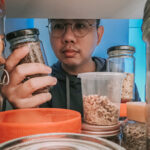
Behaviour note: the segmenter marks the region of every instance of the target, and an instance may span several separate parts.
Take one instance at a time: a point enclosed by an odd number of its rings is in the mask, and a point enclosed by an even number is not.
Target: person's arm
[[[8,72],[10,77],[10,81],[8,85],[3,86],[1,90],[2,93],[8,100],[13,106],[15,108],[25,108],[38,107],[39,105],[48,101],[51,99],[51,95],[49,92],[45,93],[35,94],[37,95],[31,95],[37,90],[43,88],[47,86],[52,86],[56,84],[56,78],[52,77],[47,75],[48,76],[37,77],[31,78],[28,80],[22,83],[26,76],[30,75],[41,74],[47,74],[51,73],[51,68],[43,64],[39,63],[27,63],[18,65],[18,64],[22,58],[23,58],[28,54],[29,50],[27,47],[23,47],[25,48],[19,48],[17,49],[7,58],[6,63],[6,69]]]

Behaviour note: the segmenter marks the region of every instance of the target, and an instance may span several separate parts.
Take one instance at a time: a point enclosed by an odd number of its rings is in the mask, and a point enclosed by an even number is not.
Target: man
[[[38,64],[36,63],[17,65],[21,59],[27,55],[29,51],[27,47],[21,48],[16,49],[8,58],[6,62],[6,68],[10,75],[10,81],[9,85],[3,87],[2,90],[3,95],[5,95],[14,108],[42,107],[60,107],[64,108],[68,107],[72,109],[80,111],[82,114],[82,103],[81,90],[80,79],[77,78],[77,74],[82,72],[86,72],[99,71],[105,70],[105,60],[91,57],[92,53],[101,40],[104,30],[102,26],[98,26],[99,20],[92,19],[90,20],[70,20],[51,20],[49,28],[51,29],[50,34],[51,44],[56,56],[59,60],[59,62],[52,66],[52,76],[45,76],[40,78],[33,78],[23,83],[21,82],[27,75],[43,73],[41,74],[47,74],[51,73],[51,68],[42,64]],[[46,86],[54,86],[49,93],[44,93],[32,96],[32,93],[37,90]],[[67,106],[67,100],[69,104],[71,106]]]
[[[76,110],[82,113],[82,105],[81,84],[81,80],[76,76],[80,73],[86,72],[105,71],[106,69],[106,63],[105,59],[94,57],[92,58],[91,56],[96,46],[100,43],[104,30],[103,26],[99,26],[99,20],[94,19],[84,20],[58,19],[49,20],[50,38],[52,47],[55,54],[59,61],[50,68],[42,64],[33,63],[17,65],[21,59],[27,55],[29,51],[27,47],[21,48],[16,49],[8,58],[6,62],[6,68],[10,75],[10,81],[9,85],[3,87],[2,90],[3,95],[7,97],[7,98],[14,108],[42,107],[52,107],[67,108],[71,109]],[[52,76],[46,76],[33,78],[23,83],[21,82],[27,75],[40,74],[47,74],[51,73]],[[50,93],[43,93],[35,95],[32,95],[35,91],[46,86],[52,86]]]

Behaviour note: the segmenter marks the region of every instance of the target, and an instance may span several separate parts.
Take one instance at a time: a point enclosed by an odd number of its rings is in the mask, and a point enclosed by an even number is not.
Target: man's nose
[[[71,43],[69,42],[73,43],[76,42],[76,38],[72,30],[72,25],[70,24],[65,27],[65,31],[63,35],[63,42],[66,43]]]

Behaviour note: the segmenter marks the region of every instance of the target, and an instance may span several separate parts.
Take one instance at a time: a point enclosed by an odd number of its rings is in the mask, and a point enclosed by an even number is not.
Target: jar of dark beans
[[[10,48],[13,52],[16,48],[18,48],[22,47],[27,46],[30,50],[27,56],[24,57],[19,63],[19,64],[26,63],[40,63],[47,64],[46,58],[45,56],[44,49],[42,43],[39,39],[39,30],[35,28],[31,28],[33,29],[16,30],[18,31],[11,32],[6,35],[6,38],[7,40],[10,44]],[[48,87],[45,88],[41,89],[40,89],[33,93],[33,94],[44,93],[49,91]],[[35,77],[43,76],[43,74],[37,74],[35,75],[30,75],[25,78],[22,82],[24,82],[29,79]]]

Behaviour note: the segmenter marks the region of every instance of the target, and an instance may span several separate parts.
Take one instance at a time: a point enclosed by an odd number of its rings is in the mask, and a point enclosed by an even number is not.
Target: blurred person
[[[76,76],[80,73],[87,72],[97,72],[106,71],[106,61],[104,58],[96,57],[92,57],[92,54],[96,47],[100,42],[102,38],[104,31],[104,27],[99,25],[100,19],[52,19],[49,20],[50,40],[53,50],[55,54],[59,61],[51,67],[51,68],[45,65],[36,63],[31,63],[18,65],[21,59],[27,55],[29,51],[27,47],[19,48],[14,51],[6,60],[6,69],[9,73],[10,77],[10,84],[3,86],[2,91],[3,95],[7,98],[14,108],[21,108],[42,107],[46,107],[65,108],[72,109],[78,111],[83,114],[82,105],[81,80]],[[36,77],[28,80],[22,84],[22,82],[26,76],[36,74],[48,74],[51,73],[51,76]],[[35,91],[42,88],[47,86],[51,86],[50,92],[33,95]]]

